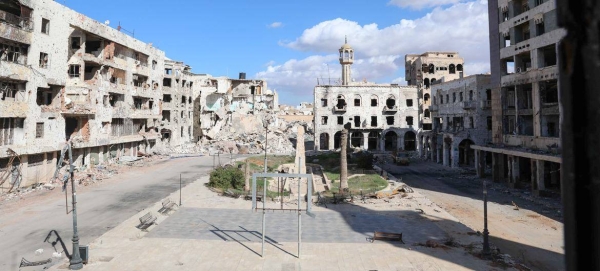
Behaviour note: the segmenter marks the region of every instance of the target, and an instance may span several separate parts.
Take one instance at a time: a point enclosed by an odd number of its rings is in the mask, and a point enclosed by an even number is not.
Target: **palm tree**
[[[341,134],[341,140],[340,145],[341,143],[340,174],[340,184],[339,193],[344,194],[346,189],[348,188],[348,181],[347,160],[347,156],[348,136],[350,125],[348,122],[347,124],[345,124]]]

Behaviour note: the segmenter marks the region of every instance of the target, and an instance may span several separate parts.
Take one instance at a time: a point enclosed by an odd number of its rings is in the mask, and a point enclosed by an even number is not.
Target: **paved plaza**
[[[443,211],[436,213],[428,200],[423,197],[420,208],[433,215],[425,215],[415,211],[415,206],[402,206],[397,204],[371,205],[347,204],[329,205],[328,208],[313,205],[314,218],[302,213],[302,252],[298,258],[297,230],[297,212],[267,212],[265,254],[261,257],[262,212],[252,212],[250,201],[219,196],[205,187],[208,178],[204,177],[182,189],[183,205],[167,216],[155,212],[161,208],[161,203],[157,202],[90,243],[90,261],[83,270],[319,270],[489,270],[515,270],[497,267],[470,254],[463,247],[440,247],[434,248],[422,246],[427,240],[435,240],[441,243],[449,234],[437,225],[443,223],[454,223],[451,216]],[[405,244],[399,242],[369,241],[374,231],[403,232]],[[137,229],[139,217],[151,211],[157,218],[157,225],[150,227],[147,232]],[[50,267],[50,270],[68,270],[68,264],[64,261]],[[276,202],[267,202],[267,208],[280,207]],[[170,199],[178,199],[180,193],[176,192],[170,195]],[[288,204],[285,208],[295,208],[295,204]],[[411,197],[422,198],[417,192]]]
[[[416,220],[401,218],[391,212],[367,213],[356,213],[348,212],[315,212],[316,216],[312,218],[305,214],[302,218],[302,241],[310,243],[365,243],[368,237],[372,237],[374,231],[393,232],[399,233],[404,232],[411,233],[404,237],[406,243],[411,243],[430,238],[441,240],[445,237],[445,233],[434,224]],[[253,212],[250,210],[226,209],[189,208],[183,207],[154,228],[145,238],[164,238],[235,241],[248,242],[261,242],[262,212]],[[277,211],[266,213],[266,240],[272,243],[291,242],[297,242],[298,224],[298,217],[297,213]]]

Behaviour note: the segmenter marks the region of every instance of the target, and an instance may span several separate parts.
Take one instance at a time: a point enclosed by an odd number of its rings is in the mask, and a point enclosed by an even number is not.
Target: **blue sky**
[[[122,28],[135,32],[135,37],[145,42],[150,42],[165,52],[169,58],[182,61],[192,66],[195,73],[206,73],[216,76],[237,77],[239,72],[247,72],[247,77],[266,79],[270,88],[278,91],[281,103],[296,105],[303,101],[312,102],[312,90],[318,77],[339,77],[340,69],[335,54],[344,41],[344,36],[348,35],[348,43],[354,47],[357,61],[352,70],[355,79],[383,83],[395,82],[402,83],[404,74],[404,55],[434,50],[456,50],[465,58],[467,73],[470,63],[474,74],[489,71],[489,54],[487,46],[487,1],[447,0],[326,0],[306,0],[302,1],[278,0],[187,1],[181,0],[164,1],[144,0],[103,0],[101,4],[78,0],[55,0],[60,3],[101,22],[109,20],[112,27],[117,27],[120,21]]]

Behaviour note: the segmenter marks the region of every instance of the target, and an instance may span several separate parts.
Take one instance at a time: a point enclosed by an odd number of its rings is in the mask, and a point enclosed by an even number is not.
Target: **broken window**
[[[435,66],[432,64],[430,64],[429,67],[429,73],[432,74],[435,72]]]
[[[459,71],[463,71],[463,67],[462,64],[458,64],[456,67],[456,70]]]
[[[509,19],[509,12],[507,11],[503,11],[502,14],[502,22],[510,20]]]
[[[360,96],[356,97],[354,99],[354,106],[361,106],[361,100]]]
[[[42,138],[44,135],[44,123],[42,122],[40,123],[36,123],[36,133],[35,131],[36,138]]]
[[[26,64],[28,48],[28,45],[15,42],[11,42],[6,40],[2,40],[0,44],[0,61],[5,61],[22,64]]]
[[[556,137],[558,135],[556,127],[556,123],[552,122],[548,122],[546,126],[547,130],[547,135],[550,137]]]
[[[354,119],[354,127],[361,127],[361,123],[360,118],[359,116],[355,116]]]
[[[471,116],[470,118],[469,116],[470,128],[475,128],[474,118]]]
[[[447,103],[450,103],[449,94],[446,94],[446,99],[445,99]]]
[[[342,125],[344,124],[343,121],[343,116],[338,116],[337,119],[337,123],[338,125]]]
[[[171,102],[172,99],[170,94],[164,94],[163,96],[163,100],[166,104],[167,103]]]
[[[122,102],[124,102],[124,95],[121,94],[111,93],[109,95],[109,100],[110,106],[114,107],[117,106],[121,106]]]
[[[490,131],[492,130],[492,118],[493,117],[489,116],[487,118],[487,130]]]
[[[23,128],[24,119],[16,118],[0,118],[0,145],[10,145],[14,144],[15,134],[16,130],[22,130]]]
[[[80,49],[81,47],[81,37],[71,37],[71,49]]]
[[[459,94],[459,101],[462,102],[463,100],[463,94],[461,91]]]
[[[394,116],[388,116],[387,115],[386,120],[387,125],[393,125],[394,123]]]
[[[444,99],[443,95],[440,95],[440,104],[443,104],[444,103]]]
[[[412,116],[408,116],[407,115],[406,120],[407,125],[412,126],[413,124],[413,118]]]
[[[395,108],[396,104],[395,97],[391,96],[386,100],[386,106],[388,109],[392,109]]]
[[[449,69],[449,73],[451,74],[455,74],[456,68],[454,64],[450,64],[448,68]]]
[[[163,81],[163,86],[166,87],[171,87],[171,85],[172,79],[170,78],[164,78]]]
[[[170,68],[165,68],[165,74],[167,75],[171,75],[172,73],[172,69]]]
[[[378,125],[377,121],[378,117],[376,116],[371,116],[371,127],[377,127]]]
[[[41,31],[42,33],[49,34],[50,26],[50,21],[46,19],[42,18]]]
[[[184,111],[181,111],[180,114],[180,118],[183,119],[184,117]]]
[[[337,103],[336,108],[339,109],[345,109],[346,107],[346,105],[344,97],[345,96],[339,95],[337,99]]]
[[[185,105],[186,101],[186,97],[184,96],[182,96],[181,99],[181,104],[184,105]]]
[[[162,115],[163,119],[161,120],[165,121],[165,120],[169,122],[171,121],[170,112],[170,110],[163,110]]]
[[[50,105],[59,92],[58,90],[53,90],[49,88],[38,88],[37,90],[36,101],[37,105]]]
[[[76,78],[80,77],[80,65],[69,65],[69,77],[72,78]]]
[[[540,82],[540,91],[542,98],[542,102],[546,104],[558,103],[558,97],[557,80],[550,80],[552,81]]]
[[[509,108],[514,108],[515,106],[515,91],[513,90],[509,90],[507,91],[506,100],[506,106]]]
[[[43,153],[41,154],[29,155],[28,158],[28,167],[32,167],[40,165],[42,165],[44,160],[44,155]]]
[[[48,58],[48,54],[43,52],[40,52],[40,56],[39,65],[40,68],[48,68],[48,63],[49,59]]]
[[[138,98],[134,97],[134,108],[137,109],[142,109],[143,101],[141,98]]]
[[[424,117],[426,118],[430,118],[430,113],[429,109],[425,109],[424,112]]]
[[[411,99],[406,99],[406,103],[407,107],[412,107],[413,105],[413,100]]]
[[[321,119],[321,125],[326,125],[327,123],[328,117],[326,116],[322,116]]]
[[[469,93],[469,101],[472,101],[473,99],[473,90],[470,90]]]
[[[181,128],[180,130],[182,131],[180,133],[182,138],[184,135],[184,128],[182,125]]]
[[[321,99],[321,105],[322,107],[326,107],[327,105],[327,99]]]
[[[456,101],[456,93],[453,93],[452,97],[453,96],[452,102],[455,103]]]
[[[545,32],[545,26],[543,21],[540,22],[535,25],[536,27],[536,36],[539,36],[544,34]]]
[[[153,109],[154,102],[151,100],[149,102],[149,109]]]
[[[152,63],[152,69],[155,70],[157,65],[157,61],[153,60]]]
[[[427,104],[428,104],[428,103],[430,99],[430,94],[426,93],[425,95],[424,93],[424,103]]]
[[[429,78],[425,78],[424,80],[424,84],[425,88],[429,88],[430,86],[430,82]]]
[[[138,87],[142,87],[146,88],[148,77],[136,74],[133,74],[133,82],[134,86]]]
[[[373,95],[371,98],[371,106],[373,107],[377,107],[378,105],[378,100],[377,96]]]

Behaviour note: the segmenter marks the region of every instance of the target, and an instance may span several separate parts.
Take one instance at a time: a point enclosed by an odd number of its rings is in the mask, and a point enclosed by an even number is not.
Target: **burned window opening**
[[[395,108],[396,104],[396,101],[394,97],[389,97],[386,101],[386,106],[388,109],[392,109]]]
[[[28,45],[15,42],[7,41],[9,40],[0,39],[0,60],[10,62],[22,64],[26,64],[27,61]]]
[[[432,64],[430,64],[429,67],[429,74],[434,74],[435,72],[435,66]]]
[[[162,115],[163,119],[161,120],[169,122],[171,121],[171,111],[169,110],[163,110]]]
[[[448,68],[449,69],[449,73],[451,74],[455,74],[456,72],[456,66],[454,64],[450,64]]]
[[[377,127],[378,125],[378,117],[376,116],[371,116],[371,121],[370,126],[373,127]]]
[[[429,109],[425,109],[424,112],[424,117],[426,118],[430,118],[430,113]]]
[[[361,127],[361,120],[359,116],[355,116],[353,120],[354,120],[354,127]]]
[[[406,103],[407,107],[413,107],[413,100],[411,99],[406,99]]]
[[[71,49],[80,49],[81,47],[81,37],[71,37]]]
[[[343,117],[344,116],[338,116],[337,119],[337,123],[338,125],[342,125],[344,124]]]
[[[40,52],[40,56],[39,65],[40,68],[48,68],[49,58],[48,59],[48,54],[43,52]]]
[[[172,98],[170,94],[163,94],[163,101],[166,103],[170,103],[172,100]]]
[[[80,65],[69,65],[69,77],[72,78],[76,78],[80,77]]]
[[[322,116],[321,119],[321,125],[327,125],[328,117],[326,116]]]
[[[340,95],[337,99],[337,103],[336,108],[339,109],[345,109],[346,107],[346,103],[344,97]]]
[[[394,123],[394,121],[395,117],[393,116],[388,116],[387,115],[386,120],[387,125],[393,125]]]
[[[406,118],[406,122],[408,126],[412,126],[413,124],[413,117],[411,116],[407,116]]]
[[[15,100],[16,97],[19,90],[17,84],[18,83],[8,82],[0,82],[0,100],[7,100],[7,99],[11,100]]]
[[[172,79],[170,78],[164,78],[163,81],[163,86],[166,87],[171,87],[171,85]]]

